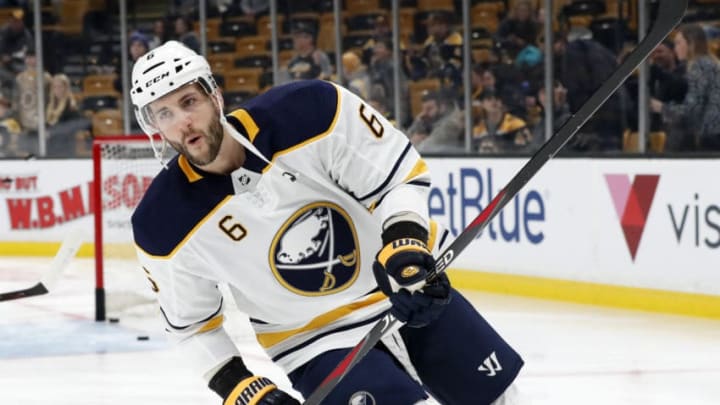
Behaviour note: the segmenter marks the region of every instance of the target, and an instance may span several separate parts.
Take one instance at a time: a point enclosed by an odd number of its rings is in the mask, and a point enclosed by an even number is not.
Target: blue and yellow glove
[[[404,222],[390,226],[383,234],[384,247],[379,251],[373,264],[373,272],[379,287],[390,299],[392,304],[391,313],[399,320],[411,327],[423,327],[438,318],[450,300],[450,283],[444,272],[428,283],[426,279],[435,262],[425,243],[427,232],[417,224]]]

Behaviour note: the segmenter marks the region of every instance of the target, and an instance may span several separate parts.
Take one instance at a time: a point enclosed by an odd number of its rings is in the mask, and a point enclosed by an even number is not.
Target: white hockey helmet
[[[143,55],[134,65],[132,75],[131,98],[137,121],[145,133],[150,136],[159,132],[150,113],[149,107],[150,103],[189,83],[197,82],[212,97],[217,95],[217,86],[213,78],[209,64],[205,58],[177,41],[169,41]]]

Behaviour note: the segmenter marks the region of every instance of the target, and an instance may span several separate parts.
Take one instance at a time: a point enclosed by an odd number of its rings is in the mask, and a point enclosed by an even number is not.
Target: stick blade
[[[0,293],[0,302],[46,294],[54,288],[61,274],[78,252],[83,241],[82,232],[77,228],[69,231],[49,266],[42,275],[39,282],[30,288],[2,293]]]
[[[18,299],[28,297],[40,295],[50,292],[42,282],[39,282],[30,288],[21,290],[4,293],[0,293],[0,302]]]

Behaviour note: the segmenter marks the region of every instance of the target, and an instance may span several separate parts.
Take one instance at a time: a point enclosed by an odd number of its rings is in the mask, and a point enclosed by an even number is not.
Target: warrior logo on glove
[[[450,286],[447,276],[443,273],[439,274],[432,282],[427,283],[427,277],[435,262],[425,243],[418,239],[405,237],[393,240],[386,244],[377,255],[373,268],[374,275],[379,287],[390,299],[393,305],[390,312],[398,319],[412,327],[422,327],[436,319],[450,300],[449,296]]]

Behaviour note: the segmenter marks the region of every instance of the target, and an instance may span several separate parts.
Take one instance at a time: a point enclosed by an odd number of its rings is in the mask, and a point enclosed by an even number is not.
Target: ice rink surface
[[[720,405],[720,321],[605,308],[466,291],[467,295],[490,322],[524,357],[526,365],[517,381],[523,404],[550,405]],[[154,305],[146,304],[131,308],[120,314],[118,323],[98,323],[94,321],[93,278],[90,259],[74,259],[55,289],[47,295],[0,303],[0,405],[218,405],[222,401],[207,389],[197,373],[183,365],[183,357],[165,338]],[[249,332],[242,316],[229,313],[228,328],[246,354],[244,358],[254,372],[268,376],[286,388],[287,381],[267,360]],[[0,292],[28,287],[36,282],[50,259],[24,258],[0,258]],[[130,281],[108,276],[108,295],[135,285],[148,290],[140,271],[123,269],[123,276],[131,275]],[[138,340],[138,336],[147,336],[148,340]]]

